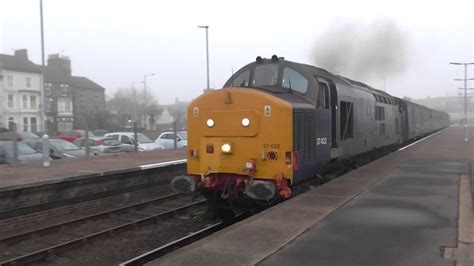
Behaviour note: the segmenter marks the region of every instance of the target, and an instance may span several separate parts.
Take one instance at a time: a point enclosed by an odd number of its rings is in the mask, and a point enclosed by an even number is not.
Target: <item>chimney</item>
[[[14,52],[14,56],[17,57],[27,60],[28,60],[28,58],[27,49],[18,49],[20,50],[15,50]]]
[[[68,56],[62,56],[59,54],[52,54],[48,56],[47,65],[49,67],[62,72],[67,76],[71,76],[71,62]]]

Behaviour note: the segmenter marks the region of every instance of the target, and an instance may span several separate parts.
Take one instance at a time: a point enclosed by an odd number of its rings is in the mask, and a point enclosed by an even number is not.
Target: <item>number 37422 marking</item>
[[[316,145],[326,145],[328,142],[326,137],[318,138],[320,137],[316,138]]]
[[[278,149],[280,148],[280,144],[263,144],[263,148],[267,148]]]

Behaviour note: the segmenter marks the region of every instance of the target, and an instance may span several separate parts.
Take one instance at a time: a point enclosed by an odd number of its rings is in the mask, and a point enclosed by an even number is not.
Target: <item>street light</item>
[[[467,65],[474,65],[474,62],[467,63],[451,62],[450,63],[450,64],[455,65],[464,65],[464,79],[453,79],[456,81],[464,81],[464,117],[465,121],[464,130],[464,140],[467,141],[468,141],[468,134],[467,129],[468,131],[467,107],[468,101],[467,92],[468,88],[467,87],[467,81],[470,80],[474,80],[474,78],[467,78]]]
[[[144,75],[144,81],[143,79],[144,89],[144,95],[146,101],[147,84],[146,81],[148,76],[155,76],[155,73],[152,73]]]
[[[198,28],[202,28],[206,30],[206,60],[207,78],[207,88],[208,90],[210,89],[210,85],[209,68],[209,56],[208,39],[208,32],[209,26],[205,25],[207,26],[198,26]]]

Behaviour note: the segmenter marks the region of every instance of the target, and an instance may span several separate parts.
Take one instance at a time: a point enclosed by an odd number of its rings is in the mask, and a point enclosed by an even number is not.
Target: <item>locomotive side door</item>
[[[331,98],[330,89],[329,83],[325,80],[321,78],[318,78],[318,92],[316,98],[315,121],[315,142],[316,160],[318,165],[318,169],[321,169],[323,166],[328,164],[331,158],[331,140],[332,138],[331,133],[332,129],[331,116]]]

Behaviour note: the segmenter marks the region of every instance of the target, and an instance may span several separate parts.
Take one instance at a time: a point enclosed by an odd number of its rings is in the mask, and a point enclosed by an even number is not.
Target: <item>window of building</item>
[[[8,88],[12,88],[14,87],[14,83],[13,76],[9,76],[11,75],[7,76],[7,86]]]
[[[65,104],[65,111],[67,112],[71,112],[72,110],[71,106],[71,102],[70,101],[66,101]]]
[[[247,70],[245,71],[232,80],[232,86],[241,87],[248,87],[249,83],[250,74],[250,70]]]
[[[52,84],[50,83],[45,83],[44,86],[44,91],[45,95],[50,95],[51,93]]]
[[[7,104],[8,108],[14,108],[14,96],[11,94],[9,94],[8,97],[8,102]]]
[[[30,108],[32,109],[36,109],[37,107],[36,96],[34,95],[30,95]]]
[[[325,109],[329,108],[329,91],[328,87],[326,83],[320,82],[319,84],[319,88],[318,95],[316,101],[316,108],[325,108]]]
[[[31,88],[32,84],[31,85],[32,82],[31,77],[27,77],[25,78],[26,88]]]
[[[52,100],[53,99],[49,98],[45,101],[45,106],[46,110],[44,111],[48,112],[51,112],[52,104]]]
[[[26,95],[22,95],[22,107],[23,109],[27,109],[28,107],[28,96]]]
[[[58,131],[62,132],[63,131],[68,131],[72,130],[73,126],[72,123],[68,122],[59,122],[58,125]]]
[[[8,127],[11,131],[13,128],[12,129],[13,125],[15,122],[13,117],[9,117],[8,120]]]
[[[58,111],[58,112],[67,113],[71,113],[72,111],[72,104],[71,100],[66,98],[67,99],[61,98],[63,99],[58,99],[57,105]]]
[[[63,96],[67,96],[68,94],[68,89],[62,86],[63,85],[62,83],[61,86],[62,87],[61,90],[61,95]]]
[[[28,132],[29,131],[28,128],[28,119],[29,118],[25,117],[23,119],[23,130],[24,132]]]
[[[354,135],[353,128],[354,121],[353,120],[353,103],[351,102],[347,102],[341,101],[340,104],[340,132],[341,140],[351,139]]]
[[[385,136],[385,123],[380,123],[379,128],[380,126],[380,128],[379,132],[381,137]]]
[[[30,120],[31,132],[37,132],[37,118],[35,117],[31,117]]]
[[[308,80],[302,75],[296,71],[290,68],[285,68],[283,72],[282,86],[301,93],[306,93],[308,85]]]

